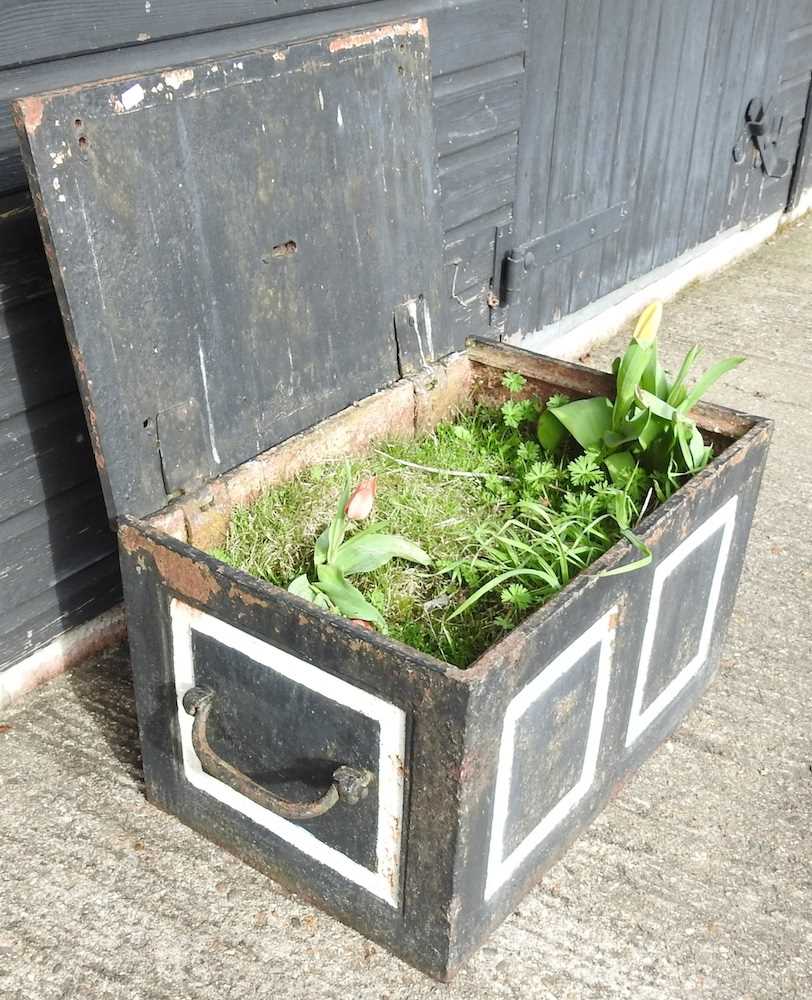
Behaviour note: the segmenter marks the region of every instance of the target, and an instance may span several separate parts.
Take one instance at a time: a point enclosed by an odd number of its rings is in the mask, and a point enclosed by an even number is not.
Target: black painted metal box
[[[693,706],[717,668],[724,633],[731,614],[770,434],[769,422],[713,406],[699,406],[694,415],[719,452],[711,464],[644,520],[638,531],[654,553],[650,567],[619,577],[600,573],[635,556],[621,543],[463,672],[228,567],[204,551],[220,542],[232,507],[313,463],[364,451],[377,438],[420,433],[472,402],[500,400],[505,369],[526,375],[528,392],[579,397],[612,391],[611,377],[494,343],[472,342],[461,352],[443,319],[425,22],[415,21],[125,80],[107,81],[21,101],[16,110],[111,514],[118,525],[147,792],[152,801],[429,974],[448,979]]]

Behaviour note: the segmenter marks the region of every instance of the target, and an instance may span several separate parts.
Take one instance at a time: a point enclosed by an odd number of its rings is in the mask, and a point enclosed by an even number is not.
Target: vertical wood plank
[[[587,130],[587,142],[582,187],[582,217],[609,207],[615,201],[612,197],[615,167],[619,117],[629,56],[628,43],[634,0],[612,0],[601,5],[595,70],[591,96],[591,108]],[[573,312],[597,298],[600,281],[603,244],[598,242],[573,255],[568,312]]]
[[[532,2],[528,8],[528,37],[525,61],[526,86],[519,143],[515,208],[515,236],[518,244],[545,232],[548,193],[558,99],[567,0],[548,0],[544,3]]]
[[[642,161],[636,213],[634,221],[627,279],[631,280],[650,270],[657,240],[658,206],[663,199],[673,195],[662,187],[673,129],[672,122],[686,25],[687,11],[683,5],[666,3],[663,8],[659,29]]]
[[[545,232],[552,232],[581,218],[583,176],[590,108],[590,95],[595,68],[600,5],[588,0],[568,0],[562,52],[559,92],[550,180],[548,189]],[[545,268],[541,280],[541,292],[536,323],[539,327],[556,320],[567,311],[571,281],[572,260],[568,259]]]
[[[731,0],[714,0],[709,26],[705,64],[695,126],[695,134],[687,176],[677,252],[681,253],[700,242],[705,208],[705,197],[714,155],[716,137],[724,96],[735,8]]]
[[[779,155],[786,157],[791,165],[787,175],[779,179],[772,179],[762,175],[758,191],[749,192],[742,210],[742,218],[748,222],[788,207],[794,166],[802,155],[801,136],[802,122],[793,121],[789,114],[784,122],[784,138],[779,140]],[[782,101],[781,86],[785,73],[795,73],[796,67],[794,45],[790,42],[794,12],[786,0],[776,0],[776,19],[772,34],[772,49],[766,59],[764,88],[767,96],[775,96],[778,112],[786,111]],[[812,71],[812,35],[807,35],[803,47],[805,51],[805,67]],[[812,28],[812,3],[807,2],[806,10],[801,12],[806,16],[805,28]]]
[[[754,23],[739,111],[739,122],[743,125],[745,109],[752,98],[757,97],[767,102],[776,96],[781,67],[775,60],[776,55],[783,52],[785,41],[785,32],[781,32],[782,36],[778,45],[778,17],[781,0],[762,0],[755,10]],[[728,196],[723,221],[723,228],[730,228],[743,220],[757,217],[765,179],[759,163],[749,150],[743,164],[731,163]]]
[[[743,85],[746,77],[746,66],[752,37],[757,4],[756,0],[727,0],[732,9],[732,26],[723,93],[720,103],[712,155],[705,194],[703,219],[698,242],[702,242],[713,237],[723,228],[732,166],[732,150],[741,126]]]
[[[683,42],[671,119],[671,135],[669,141],[668,153],[660,180],[662,194],[658,201],[657,227],[652,265],[657,266],[677,257],[681,221],[691,160],[695,142],[702,83],[707,60],[709,24],[714,0],[687,0],[685,6],[686,18]]]
[[[611,198],[612,202],[627,199],[632,213],[638,212],[637,193],[654,66],[655,51],[662,6],[661,0],[635,0],[628,29],[628,47],[626,75],[616,138]],[[599,295],[605,295],[619,287],[625,282],[628,268],[628,256],[634,217],[631,213],[624,228],[603,243]]]

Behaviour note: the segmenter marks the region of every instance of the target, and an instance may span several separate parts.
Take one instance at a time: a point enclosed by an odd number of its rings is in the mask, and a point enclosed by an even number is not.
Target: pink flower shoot
[[[364,520],[369,516],[373,508],[377,485],[376,477],[374,476],[361,482],[355,489],[350,496],[345,507],[345,515],[352,520]]]

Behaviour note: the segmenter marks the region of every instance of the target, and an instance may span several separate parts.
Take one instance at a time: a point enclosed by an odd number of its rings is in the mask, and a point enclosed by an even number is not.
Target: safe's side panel
[[[763,421],[653,515],[643,536],[655,554],[651,566],[625,575],[600,578],[599,570],[636,557],[630,550],[609,553],[580,576],[574,585],[491,650],[471,698],[466,728],[465,773],[470,779],[463,788],[459,861],[455,876],[456,922],[451,967],[457,967],[514,908],[525,893],[591,822],[628,777],[668,737],[713,679],[732,612],[772,427]]]
[[[367,639],[355,625],[331,619],[298,600],[232,571],[191,548],[128,518],[119,533],[146,783],[150,799],[189,825],[425,971],[442,978],[448,964],[451,889],[467,686],[377,636]],[[255,781],[289,797],[312,798],[323,791],[335,764],[369,768],[375,775],[368,797],[355,806],[341,804],[315,820],[286,825],[203,772],[191,746],[191,720],[183,709],[183,694],[198,684],[215,691],[212,743],[220,754]]]

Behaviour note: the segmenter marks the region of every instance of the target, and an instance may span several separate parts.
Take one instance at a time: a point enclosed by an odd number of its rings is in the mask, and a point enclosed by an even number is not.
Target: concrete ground
[[[106,1000],[272,1000],[467,998],[599,998],[744,1000],[812,997],[812,627],[810,621],[812,546],[812,360],[812,220],[806,220],[733,269],[684,293],[667,311],[664,336],[670,364],[696,339],[706,345],[709,359],[742,352],[749,360],[711,394],[718,401],[776,418],[776,432],[739,598],[719,677],[698,708],[450,986],[437,985],[333,920],[281,892],[273,883],[145,803],[126,651],[110,653],[20,701],[0,721],[0,995],[8,1000]]]

